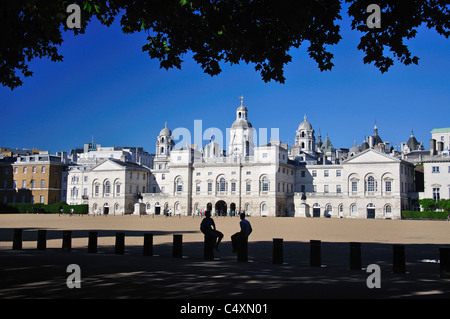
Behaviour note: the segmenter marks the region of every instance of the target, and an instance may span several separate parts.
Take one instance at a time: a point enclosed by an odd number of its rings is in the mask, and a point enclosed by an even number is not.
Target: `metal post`
[[[145,233],[144,236],[144,240],[143,255],[146,256],[153,256],[153,234],[151,233]]]
[[[315,267],[320,267],[321,265],[321,241],[319,240],[310,240],[310,266]]]
[[[115,254],[119,254],[123,255],[125,250],[125,243],[124,245],[125,238],[125,234],[122,232],[116,232],[115,252]]]
[[[172,256],[175,258],[182,258],[182,235],[180,234],[174,234],[173,237],[173,247]]]
[[[37,249],[40,250],[46,250],[46,240],[47,230],[39,229],[37,235]]]
[[[283,239],[281,238],[273,238],[273,259],[272,257],[273,264],[283,264]]]

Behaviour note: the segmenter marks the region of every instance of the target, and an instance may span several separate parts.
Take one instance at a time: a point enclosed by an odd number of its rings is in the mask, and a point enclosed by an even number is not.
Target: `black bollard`
[[[248,262],[248,237],[239,237],[238,240],[237,245],[238,243],[237,254],[237,261],[240,262]]]
[[[153,256],[153,234],[151,233],[145,233],[144,236],[144,243],[143,252],[143,256]]]
[[[361,243],[354,242],[350,242],[350,269],[353,270],[361,270],[362,265],[361,260]]]
[[[321,241],[319,240],[310,240],[310,266],[315,267],[320,267],[321,265]]]
[[[173,237],[173,247],[172,256],[175,258],[182,258],[182,235],[180,234],[174,234]]]
[[[450,278],[450,248],[441,248],[439,249],[440,253],[440,277],[446,279]]]
[[[405,247],[404,245],[400,245],[394,244],[393,247],[393,273],[400,274],[404,274],[406,273],[405,262]]]
[[[272,260],[273,264],[283,264],[283,239],[281,238],[273,238],[273,256]]]
[[[98,233],[96,232],[91,231],[90,233],[89,231],[88,244],[88,253],[97,253],[98,235]]]
[[[63,237],[62,246],[62,250],[65,252],[70,252],[71,250],[71,239],[72,231],[63,231]]]
[[[214,260],[214,251],[213,251],[215,243],[215,237],[211,236],[204,236],[204,259],[207,260]]]
[[[115,254],[118,254],[123,255],[125,251],[125,234],[122,232],[116,232],[115,250]]]
[[[37,238],[37,249],[40,250],[46,250],[46,240],[47,230],[41,230],[43,229],[39,230],[38,229]]]
[[[23,230],[21,229],[14,229],[13,241],[13,245],[12,249],[15,250],[21,250],[22,248],[22,236]]]

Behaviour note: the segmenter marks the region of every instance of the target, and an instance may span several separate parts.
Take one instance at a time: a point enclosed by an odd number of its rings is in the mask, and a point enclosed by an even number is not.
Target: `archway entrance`
[[[206,208],[206,210],[211,212],[212,210],[212,204],[211,203],[207,203]]]
[[[216,202],[215,206],[215,210],[217,214],[217,215],[221,216],[225,216],[227,212],[227,205],[223,200],[219,200],[221,201]]]
[[[159,202],[156,202],[155,207],[155,215],[160,215],[161,208]]]
[[[236,210],[236,205],[235,203],[231,203],[230,206],[230,211],[232,215],[232,216],[236,216],[238,213]]]

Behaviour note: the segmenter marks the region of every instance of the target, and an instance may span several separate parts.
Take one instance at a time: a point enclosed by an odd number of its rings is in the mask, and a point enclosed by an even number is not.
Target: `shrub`
[[[37,203],[36,204],[28,203],[14,203],[4,204],[0,205],[0,213],[37,213],[58,214],[60,209],[63,208],[63,213],[68,214],[70,213],[70,209],[73,208],[74,210],[74,214],[88,214],[88,205],[84,204],[80,205],[69,205],[64,202],[50,204],[46,205]]]
[[[421,211],[402,211],[401,213],[402,219],[409,219],[407,218],[414,219],[447,219],[448,213],[446,212],[441,212]]]

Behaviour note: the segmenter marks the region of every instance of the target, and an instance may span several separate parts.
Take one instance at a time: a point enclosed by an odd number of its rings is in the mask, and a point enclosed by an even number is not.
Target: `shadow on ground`
[[[391,244],[361,243],[362,270],[349,270],[349,243],[321,243],[321,267],[309,267],[310,243],[301,242],[283,242],[283,264],[272,265],[272,241],[249,242],[249,263],[236,263],[236,255],[231,253],[231,243],[225,238],[220,248],[220,254],[215,256],[221,260],[203,261],[203,242],[183,242],[183,258],[172,258],[172,244],[154,245],[154,256],[142,256],[143,246],[125,246],[125,255],[115,255],[113,246],[99,246],[97,254],[87,253],[88,231],[73,232],[74,237],[86,237],[86,246],[73,248],[69,253],[56,248],[39,251],[35,249],[12,250],[6,249],[0,250],[0,273],[1,277],[0,298],[181,298],[255,298],[259,299],[312,298],[450,298],[450,280],[440,278],[438,259],[440,245],[405,245],[406,274],[394,274],[392,262],[393,249]],[[66,282],[70,273],[66,272],[68,264],[78,264],[81,270],[81,288],[68,289]],[[368,288],[366,281],[370,275],[365,269],[370,264],[378,264],[381,269],[381,288]],[[61,231],[49,231],[47,236],[55,239],[62,238]],[[117,231],[99,231],[99,236],[114,236]],[[123,231],[128,236],[143,236],[144,232]],[[31,231],[25,236],[37,237]]]

